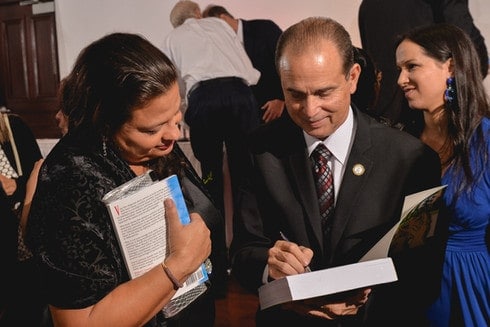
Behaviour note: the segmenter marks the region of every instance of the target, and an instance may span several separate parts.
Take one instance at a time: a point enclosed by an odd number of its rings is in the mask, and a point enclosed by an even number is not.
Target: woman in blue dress
[[[424,128],[419,137],[426,143],[439,153],[443,170],[442,183],[447,185],[439,218],[447,220],[449,227],[440,294],[428,311],[428,318],[432,326],[487,326],[490,322],[490,254],[489,250],[490,190],[490,112],[488,99],[481,78],[478,56],[468,36],[457,27],[445,24],[417,28],[401,38],[396,49],[396,61],[400,71],[398,82],[406,97],[411,108],[424,111]]]

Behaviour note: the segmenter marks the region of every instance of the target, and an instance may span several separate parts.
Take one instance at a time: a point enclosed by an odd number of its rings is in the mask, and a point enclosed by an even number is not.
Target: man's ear
[[[359,64],[358,63],[354,63],[349,72],[347,76],[347,80],[351,83],[350,89],[350,93],[352,94],[356,92],[357,88],[357,84],[361,73],[361,68]]]

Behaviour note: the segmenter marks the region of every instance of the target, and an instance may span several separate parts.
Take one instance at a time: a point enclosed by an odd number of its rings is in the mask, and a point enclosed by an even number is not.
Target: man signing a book
[[[382,125],[359,110],[351,102],[351,94],[355,92],[361,67],[354,62],[352,42],[345,28],[332,19],[317,17],[303,20],[285,30],[278,42],[276,56],[276,63],[285,97],[287,112],[283,117],[259,128],[251,135],[250,144],[252,168],[246,175],[246,182],[237,198],[239,205],[235,215],[235,230],[231,248],[232,272],[243,286],[255,292],[264,283],[284,276],[304,273],[307,265],[313,271],[357,262],[399,219],[403,202],[405,196],[440,184],[440,166],[437,154],[417,139],[403,132]],[[398,282],[276,306],[257,312],[257,326],[285,325],[304,326],[422,326],[424,306],[436,293],[438,274],[428,272],[431,267],[435,268],[443,253],[438,246],[402,254],[393,258],[398,276]]]

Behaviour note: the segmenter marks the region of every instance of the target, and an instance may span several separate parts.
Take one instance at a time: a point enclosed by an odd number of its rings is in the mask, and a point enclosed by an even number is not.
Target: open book
[[[398,222],[362,257],[360,261],[364,261],[383,258],[409,248],[413,248],[422,245],[428,237],[433,236],[437,220],[441,198],[446,185],[436,187],[406,196],[404,202],[401,216]]]
[[[159,181],[153,179],[151,171],[133,179],[109,192],[102,199],[108,209],[129,274],[132,279],[137,277],[163,262],[168,253],[167,244],[167,230],[163,200],[170,197],[174,200],[178,211],[180,220],[184,224],[189,223],[190,219],[177,176],[173,175]],[[165,316],[170,317],[179,312],[199,296],[207,290],[206,282],[208,278],[206,267],[211,262],[207,262],[202,264],[186,281],[183,287],[178,289],[171,301],[163,310]]]
[[[333,294],[370,286],[397,281],[398,277],[390,255],[408,248],[412,248],[423,244],[427,238],[433,235],[442,194],[445,186],[440,186],[410,195],[405,198],[401,216],[398,222],[361,258],[360,262],[301,274],[288,276],[263,285],[259,289],[259,302],[262,310],[278,304]]]

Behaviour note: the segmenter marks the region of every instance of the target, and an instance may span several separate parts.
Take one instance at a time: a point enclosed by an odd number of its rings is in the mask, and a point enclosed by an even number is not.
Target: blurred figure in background
[[[56,122],[57,120],[58,128],[59,128],[62,135],[63,136],[67,134],[68,130],[68,117],[64,114],[62,110],[58,110],[55,116]]]
[[[66,78],[61,80],[58,93],[59,110],[56,112],[55,119],[62,136],[66,135],[68,131],[68,124],[69,126],[68,117],[71,108],[67,108],[63,107],[63,100],[62,102],[63,97],[69,94],[72,91],[69,89],[70,85],[66,85]]]
[[[385,117],[381,116],[376,113],[375,108],[379,98],[381,79],[382,81],[382,74],[376,66],[368,54],[364,49],[356,47],[354,50],[354,61],[360,65],[361,71],[357,85],[357,89],[351,96],[352,101],[359,109],[385,125],[402,130],[404,126],[399,123],[396,124]]]
[[[361,69],[356,91],[352,95],[352,102],[361,110],[369,114],[373,114],[375,117],[374,111],[379,95],[379,89],[382,76],[381,72],[377,69],[369,55],[364,49],[356,47],[354,50],[354,61],[360,65]]]
[[[235,196],[243,178],[243,172],[247,170],[248,160],[246,145],[247,135],[261,124],[257,102],[251,88],[259,80],[260,72],[254,68],[235,32],[225,21],[214,17],[202,18],[200,7],[194,1],[182,0],[176,3],[170,14],[170,20],[174,28],[164,40],[163,50],[176,65],[184,85],[183,89],[187,103],[184,119],[189,127],[190,135],[190,142],[194,156],[199,160],[204,184],[211,194],[215,203],[224,215],[225,210],[224,175],[224,160],[227,160],[231,186],[231,202],[235,203]],[[222,238],[213,240],[213,246],[223,249],[224,258],[222,264],[216,264],[213,269],[216,277],[215,289],[221,297],[226,294],[226,282],[228,275],[227,247],[224,220],[222,221]]]
[[[28,212],[29,203],[25,202],[29,179],[32,171],[34,180],[37,176],[36,163],[42,159],[42,155],[35,137],[31,130],[18,115],[11,113],[4,105],[3,100],[0,99],[0,231],[0,249],[2,266],[0,278],[2,285],[0,289],[1,305],[2,312],[0,318],[0,326],[36,326],[40,325],[45,307],[40,298],[37,280],[39,276],[28,251],[23,252],[24,248],[19,247],[22,243],[22,233],[25,225],[21,222],[22,212]]]
[[[203,12],[203,17],[216,17],[222,19],[232,27],[242,44],[254,67],[261,72],[260,78],[256,85],[251,86],[253,92],[257,100],[260,110],[259,114],[264,122],[268,122],[281,116],[284,109],[284,98],[279,77],[275,65],[275,52],[278,39],[282,32],[281,28],[272,20],[262,19],[247,20],[235,18],[224,7],[215,5],[208,5]]]
[[[175,64],[185,85],[184,89],[187,99],[184,119],[190,128],[190,141],[194,155],[200,161],[203,180],[210,191],[219,208],[224,212],[223,193],[223,145],[225,145],[229,164],[232,193],[235,193],[241,180],[247,157],[245,142],[246,135],[260,124],[260,118],[257,109],[257,103],[250,86],[256,84],[260,76],[260,72],[254,68],[236,34],[228,24],[219,18],[202,18],[199,5],[193,1],[182,0],[177,2],[170,14],[170,19],[174,28],[166,37],[163,46],[163,50]]]

